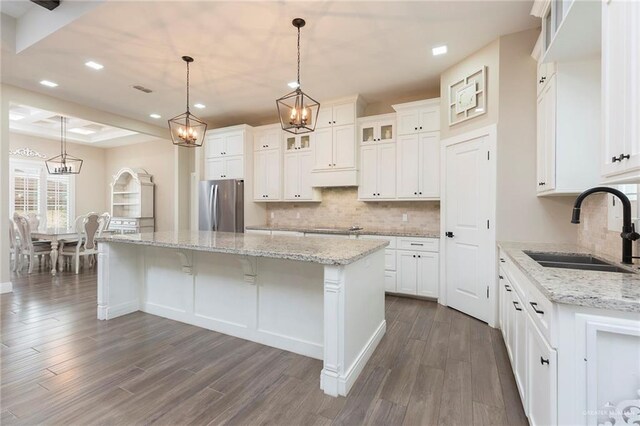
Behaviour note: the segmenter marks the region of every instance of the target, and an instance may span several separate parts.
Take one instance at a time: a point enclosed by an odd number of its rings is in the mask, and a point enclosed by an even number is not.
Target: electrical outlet
[[[298,211],[296,214],[296,219],[300,219],[300,214]]]
[[[272,212],[270,214],[271,219],[274,219],[275,218],[275,214],[276,213]]]
[[[402,220],[403,222],[407,222],[408,220],[408,215],[407,213],[403,213],[402,216]]]

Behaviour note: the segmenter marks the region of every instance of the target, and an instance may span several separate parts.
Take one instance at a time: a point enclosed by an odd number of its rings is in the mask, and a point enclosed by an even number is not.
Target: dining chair
[[[98,230],[98,236],[100,237],[105,230],[108,230],[111,218],[111,216],[109,212],[105,212],[100,215],[99,221],[100,225],[100,226]]]
[[[39,216],[35,213],[28,213],[27,218],[29,222],[31,230],[38,230],[40,225],[40,221]]]
[[[13,218],[17,228],[20,242],[20,258],[29,257],[29,267],[28,272],[33,273],[34,258],[44,255],[50,257],[51,251],[51,247],[49,243],[45,242],[39,242],[35,245],[31,235],[31,227],[28,218],[17,213],[14,213],[14,218]],[[42,262],[42,258],[40,257],[40,262]]]
[[[78,243],[73,246],[67,246],[63,247],[60,254],[63,256],[68,256],[73,258],[75,266],[75,273],[78,274],[80,266],[80,257],[92,256],[89,259],[98,252],[95,240],[100,226],[100,215],[93,212],[76,219],[76,230],[78,238]]]
[[[10,260],[10,264],[12,263],[11,270],[15,272],[18,268],[20,263],[20,244],[16,232],[16,226],[13,220],[9,219],[9,234],[10,240],[9,244]]]

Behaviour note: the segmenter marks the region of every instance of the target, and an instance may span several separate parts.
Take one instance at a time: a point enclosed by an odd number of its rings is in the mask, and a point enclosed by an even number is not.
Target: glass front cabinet
[[[359,128],[359,134],[360,144],[363,145],[374,143],[381,143],[394,142],[396,137],[395,120],[394,114],[389,114],[389,116],[377,116],[376,119],[368,120],[361,120]]]
[[[308,134],[295,135],[291,134],[285,132],[285,152],[291,152],[301,150],[307,150],[311,148],[311,136]]]

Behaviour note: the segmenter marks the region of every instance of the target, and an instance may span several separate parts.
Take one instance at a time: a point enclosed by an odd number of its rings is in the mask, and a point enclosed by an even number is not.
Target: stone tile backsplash
[[[439,201],[365,202],[358,201],[357,188],[347,187],[323,188],[322,193],[322,203],[298,203],[292,202],[267,204],[267,225],[277,227],[349,227],[355,225],[365,228],[376,229],[384,228],[393,231],[426,231],[439,232],[440,222],[440,205]],[[402,221],[402,214],[407,214],[407,222]]]

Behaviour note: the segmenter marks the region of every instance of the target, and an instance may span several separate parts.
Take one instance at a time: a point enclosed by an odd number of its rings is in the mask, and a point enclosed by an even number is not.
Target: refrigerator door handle
[[[213,184],[210,188],[208,200],[208,210],[207,214],[208,220],[208,225],[209,230],[213,230],[212,213],[212,209],[213,197],[214,187]]]
[[[218,185],[216,185],[212,187],[213,195],[212,197],[213,201],[213,230],[217,232],[218,226],[218,217],[217,213],[218,207]]]

